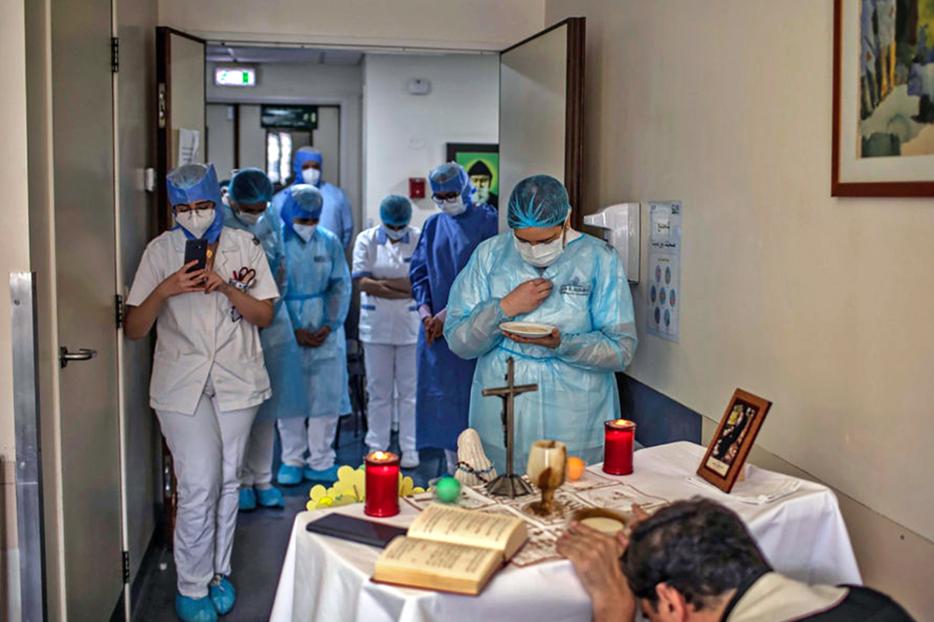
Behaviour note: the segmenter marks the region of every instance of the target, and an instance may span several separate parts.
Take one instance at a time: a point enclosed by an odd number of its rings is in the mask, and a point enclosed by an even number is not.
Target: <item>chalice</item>
[[[529,506],[533,513],[543,516],[550,516],[560,512],[561,508],[554,500],[555,492],[565,481],[567,449],[565,444],[554,440],[538,440],[533,443],[530,449],[527,470],[527,475],[532,483],[541,490],[541,501],[532,502]]]

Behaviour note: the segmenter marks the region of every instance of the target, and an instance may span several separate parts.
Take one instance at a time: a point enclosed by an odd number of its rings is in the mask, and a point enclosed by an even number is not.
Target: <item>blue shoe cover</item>
[[[338,477],[337,473],[339,468],[336,464],[327,469],[321,470],[312,469],[309,467],[304,468],[304,477],[306,480],[318,482],[327,482],[332,483],[337,481]]]
[[[239,511],[249,511],[254,510],[257,506],[257,499],[255,494],[253,488],[241,487],[239,491]]]
[[[284,507],[285,505],[284,497],[279,489],[275,487],[271,487],[266,489],[261,489],[257,488],[255,492],[258,505],[265,508],[280,507]]]
[[[293,466],[282,464],[278,470],[277,477],[278,483],[285,485],[295,485],[301,483],[303,474],[302,473],[302,467]]]
[[[209,597],[217,614],[223,616],[230,612],[233,608],[236,601],[236,592],[234,587],[227,577],[220,575],[216,575],[209,586]]]
[[[183,622],[217,622],[218,618],[217,612],[211,600],[208,596],[197,598],[186,597],[181,594],[176,594],[175,603],[176,612],[179,618]]]

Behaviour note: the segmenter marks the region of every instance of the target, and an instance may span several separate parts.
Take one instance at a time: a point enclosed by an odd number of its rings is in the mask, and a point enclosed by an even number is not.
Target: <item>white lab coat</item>
[[[156,410],[194,414],[210,376],[220,411],[235,411],[257,406],[271,396],[270,382],[265,366],[257,327],[237,317],[229,300],[223,294],[198,292],[173,296],[166,302],[157,319],[157,337],[150,388],[150,405]],[[248,291],[258,300],[276,299],[279,294],[262,246],[247,232],[224,227],[221,233],[213,270],[229,281],[242,268],[256,270],[255,284]],[[160,283],[183,265],[186,239],[183,231],[176,229],[162,234],[149,243],[144,253],[127,300],[128,306],[139,306]],[[213,314],[207,311],[211,306],[213,302]]]
[[[359,330],[360,341],[367,344],[402,345],[413,345],[417,343],[420,320],[413,298],[394,300],[375,297],[361,291]],[[365,276],[379,279],[408,277],[411,257],[417,245],[420,231],[413,227],[408,227],[402,240],[394,244],[387,237],[381,225],[361,232],[356,239],[353,254],[352,278],[356,279]]]

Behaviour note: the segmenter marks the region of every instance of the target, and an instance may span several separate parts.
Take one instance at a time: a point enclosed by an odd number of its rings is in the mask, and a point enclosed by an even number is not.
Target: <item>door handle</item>
[[[92,349],[82,348],[75,352],[69,352],[66,346],[62,346],[60,349],[60,368],[65,369],[70,361],[85,361],[90,360],[96,357],[97,351]]]

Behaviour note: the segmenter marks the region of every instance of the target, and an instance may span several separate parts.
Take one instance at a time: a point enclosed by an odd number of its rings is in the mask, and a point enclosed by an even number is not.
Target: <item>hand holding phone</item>
[[[208,240],[200,239],[198,240],[187,240],[185,250],[184,264],[188,264],[193,261],[196,262],[191,271],[198,270],[205,270],[207,263]]]
[[[184,293],[198,292],[203,290],[204,270],[200,270],[196,269],[196,260],[192,260],[184,265],[176,272],[167,277],[160,285],[163,293],[166,297],[170,297]]]

